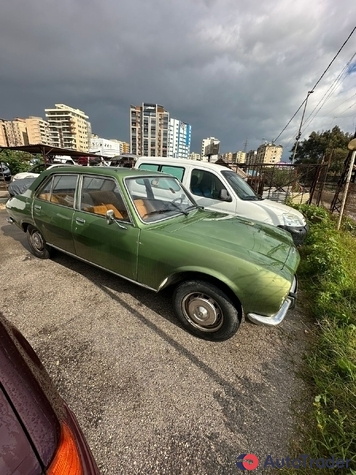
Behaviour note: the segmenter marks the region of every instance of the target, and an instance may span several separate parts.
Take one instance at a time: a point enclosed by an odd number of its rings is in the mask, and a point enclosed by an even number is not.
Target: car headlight
[[[305,222],[296,215],[294,214],[283,214],[283,219],[285,226],[292,227],[297,227],[304,226],[305,224]]]

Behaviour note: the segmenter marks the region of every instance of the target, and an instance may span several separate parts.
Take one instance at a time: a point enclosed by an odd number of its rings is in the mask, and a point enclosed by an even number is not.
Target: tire
[[[27,236],[27,240],[31,250],[32,254],[41,259],[46,259],[50,258],[51,254],[51,248],[47,245],[45,240],[40,232],[36,228],[31,225],[29,225],[26,232]]]
[[[233,304],[226,294],[214,285],[203,281],[188,281],[180,284],[176,287],[173,296],[173,307],[178,318],[185,328],[190,332],[202,338],[211,340],[220,341],[230,339],[236,332],[240,324],[241,316],[239,310]]]

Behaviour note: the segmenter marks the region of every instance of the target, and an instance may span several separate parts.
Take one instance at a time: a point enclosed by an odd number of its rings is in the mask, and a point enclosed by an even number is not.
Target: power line
[[[352,35],[356,29],[356,26],[355,26],[336,54],[327,67],[320,77],[311,90],[313,92],[316,87],[320,82],[335,60],[349,40]],[[282,130],[279,135],[275,138],[273,142],[276,142],[278,139],[286,129],[291,122],[299,111],[303,106],[307,100],[307,98],[304,99],[304,100],[287,124]]]
[[[334,61],[337,57],[348,41],[356,29],[356,25],[351,32],[348,37],[338,51],[321,76],[314,86],[312,90],[314,90],[326,73]]]
[[[327,101],[331,96],[335,90],[338,84],[344,80],[346,76],[348,68],[356,54],[355,52],[350,59],[346,64],[340,73],[330,86],[322,98],[314,108],[307,118],[304,124],[304,128],[303,132],[304,134],[307,127],[315,118]]]
[[[337,106],[334,108],[328,111],[328,113],[330,113],[338,108],[346,102],[350,100],[352,97],[356,95],[356,93],[354,93],[351,97],[346,99]]]

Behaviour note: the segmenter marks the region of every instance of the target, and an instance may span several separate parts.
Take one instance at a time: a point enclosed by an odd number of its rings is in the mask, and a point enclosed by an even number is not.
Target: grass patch
[[[310,349],[305,357],[304,376],[312,392],[313,402],[312,408],[304,414],[300,423],[302,442],[292,449],[296,457],[302,453],[309,453],[313,459],[330,459],[333,454],[335,459],[350,459],[349,468],[314,468],[298,469],[298,473],[322,475],[328,473],[356,475],[356,223],[348,218],[344,220],[340,232],[336,228],[337,216],[332,216],[327,210],[311,205],[294,205],[305,215],[310,227],[310,232],[305,243],[300,250],[302,260],[298,272],[301,290],[306,301],[306,310],[315,323],[316,337],[313,341]],[[283,469],[282,473],[295,473],[296,469]]]

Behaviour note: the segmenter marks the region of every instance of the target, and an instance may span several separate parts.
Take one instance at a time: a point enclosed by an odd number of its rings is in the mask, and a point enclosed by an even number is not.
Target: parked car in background
[[[14,175],[12,181],[21,180],[21,179],[30,178],[37,178],[41,172],[48,168],[53,166],[54,165],[48,162],[49,163],[39,163],[30,168],[30,170],[25,172],[20,172]]]
[[[166,288],[171,288],[175,313],[184,327],[197,336],[214,340],[223,340],[235,335],[243,315],[256,323],[276,325],[283,320],[296,298],[296,272],[299,262],[299,255],[289,233],[270,225],[229,215],[201,209],[176,178],[170,175],[124,168],[100,167],[62,167],[44,171],[25,192],[9,199],[6,204],[9,220],[27,233],[28,243],[33,254],[40,258],[48,258],[53,250],[57,249],[156,292]]]
[[[37,164],[30,169],[29,171],[25,172],[21,172],[14,175],[12,180],[13,182],[19,180],[33,178],[37,178],[44,170],[60,166],[67,165],[69,164],[65,164],[59,163],[54,164],[50,162],[46,162],[48,163],[41,163]]]
[[[69,156],[55,155],[54,157],[53,155],[52,162],[55,163],[68,164],[68,165],[72,164],[73,166],[75,163],[75,161]]]
[[[75,416],[60,396],[38,357],[24,336],[0,313],[0,454],[0,471],[1,475],[15,474],[20,475],[99,475],[99,470]]]
[[[268,199],[263,199],[259,197],[240,175],[224,166],[208,162],[162,157],[141,157],[136,161],[135,168],[143,170],[158,171],[171,174],[178,178],[193,195],[198,204],[213,211],[219,211],[260,221],[286,230],[291,234],[296,245],[302,244],[308,232],[307,224],[303,214],[291,207]]]
[[[18,179],[14,181],[11,182],[8,186],[8,192],[10,197],[15,196],[19,194],[21,194],[25,192],[35,180],[38,177],[28,177],[26,178]]]
[[[3,162],[0,162],[0,180],[9,182],[10,180],[11,182],[11,171],[8,164]]]
[[[113,167],[117,167],[134,168],[137,157],[136,155],[130,155],[122,155],[116,156],[112,158],[108,161],[108,165]]]
[[[77,162],[78,165],[87,166],[97,166],[102,164],[102,162],[105,166],[105,163],[100,156],[96,157],[92,157],[82,156],[80,157],[78,157]]]

